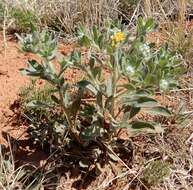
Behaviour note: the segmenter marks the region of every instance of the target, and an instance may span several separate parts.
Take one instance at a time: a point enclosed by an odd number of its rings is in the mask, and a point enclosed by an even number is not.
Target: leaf
[[[55,128],[55,132],[61,135],[64,135],[66,130],[67,130],[67,126],[63,124],[61,124],[57,122],[55,122],[54,127]]]
[[[95,68],[91,68],[93,69],[91,70],[94,77],[95,79],[98,75],[99,78],[101,75],[101,67],[93,67]]]
[[[149,18],[146,22],[145,27],[146,31],[148,31],[148,32],[152,30],[154,26],[154,22],[153,18]]]
[[[102,168],[100,164],[101,163],[96,163],[95,168],[95,173],[98,177],[102,172]]]
[[[124,84],[119,86],[122,87],[130,91],[132,91],[136,90],[136,87],[134,85],[130,84]]]
[[[146,96],[136,95],[134,94],[133,96],[131,95],[124,98],[124,103],[126,106],[130,105],[128,106],[135,107],[155,107],[157,105],[157,101],[154,99]]]
[[[65,67],[69,64],[68,63],[64,58],[63,56],[62,58],[59,62],[60,66],[60,69],[61,71],[65,69],[63,68],[67,68]]]
[[[29,70],[32,70],[33,68],[33,71],[42,71],[44,69],[42,65],[41,65],[35,60],[28,60],[27,64],[29,68]]]
[[[91,69],[93,68],[96,60],[94,56],[91,55],[89,59],[89,65]]]
[[[28,68],[24,69],[26,68],[23,68],[19,70],[22,75],[26,75],[30,76],[39,77],[44,74],[44,67],[41,65],[35,60],[30,60],[27,62]]]
[[[82,80],[78,82],[77,85],[80,89],[81,86],[81,88],[85,88],[87,85],[92,84],[88,81],[86,80]]]
[[[65,81],[63,77],[59,79],[59,85],[62,86],[63,86]]]
[[[130,120],[132,118],[140,112],[141,108],[128,106],[124,108],[124,113],[123,117],[122,122],[127,122],[129,118]]]
[[[108,151],[108,155],[112,161],[117,162],[121,159],[120,158],[114,154],[109,152]]]
[[[80,41],[83,46],[88,47],[90,46],[90,40],[85,34],[81,39]]]
[[[73,64],[77,64],[81,63],[81,52],[74,51],[71,53],[71,57],[70,60]],[[68,63],[69,65],[69,62]]]
[[[55,103],[60,104],[60,102],[58,98],[54,95],[51,95],[51,98]]]
[[[103,40],[103,35],[100,35],[98,39],[99,48],[102,49],[104,45]]]
[[[96,44],[99,42],[97,42],[98,38],[98,34],[96,26],[94,25],[92,29],[93,33],[93,37]]]
[[[132,107],[130,111],[129,119],[131,119],[132,118],[140,112],[141,108],[136,107],[138,108],[134,107]]]
[[[70,113],[72,117],[76,118],[77,113],[80,111],[81,101],[83,94],[83,90],[80,88],[78,91],[78,95],[71,105],[70,108]]]
[[[98,107],[103,108],[103,98],[102,93],[98,91],[97,95],[96,96],[96,100],[97,106],[100,106]]]
[[[161,106],[156,106],[158,107],[147,108],[144,110],[145,112],[155,115],[160,115],[168,117],[171,116],[171,113],[168,109]]]
[[[87,141],[94,140],[98,137],[100,137],[105,133],[105,129],[103,129],[103,128],[93,124],[93,125],[90,126],[85,128],[81,133],[80,136],[81,139]]]
[[[119,128],[131,128],[131,124],[126,121],[123,120],[118,127]]]
[[[138,17],[137,22],[137,26],[140,31],[143,26],[143,19],[140,15],[140,17]]]
[[[19,69],[20,73],[23,75],[31,76],[36,77],[40,77],[41,73],[39,72],[33,71],[33,72],[27,69]]]
[[[97,90],[93,85],[89,84],[88,86],[87,84],[87,89],[89,90],[96,96],[98,91]]]
[[[111,96],[107,98],[105,102],[105,109],[110,110],[111,108],[112,101],[113,97]]]
[[[79,162],[79,166],[82,168],[88,168],[89,166],[89,165],[88,161],[84,160],[80,160]]]
[[[32,108],[41,108],[46,109],[47,108],[51,108],[53,107],[45,103],[41,102],[37,100],[34,100],[32,101],[26,104],[28,105],[25,106]]]
[[[95,87],[88,81],[87,80],[83,80],[79,82],[78,81],[77,86],[80,88],[86,88],[90,91],[95,95],[97,95],[97,91]]]
[[[107,89],[106,87],[107,91],[106,89],[107,92],[106,92],[109,98],[110,97],[111,97],[113,92],[111,91],[113,90],[112,87],[112,76],[110,76],[107,80],[107,85],[106,83]]]
[[[136,129],[137,130],[146,128],[155,129],[155,126],[152,124],[147,122],[139,121],[133,121],[131,124],[131,128]]]
[[[157,105],[157,101],[155,99],[148,97],[139,97],[137,101],[137,104],[134,106],[139,107],[152,107],[156,105]]]

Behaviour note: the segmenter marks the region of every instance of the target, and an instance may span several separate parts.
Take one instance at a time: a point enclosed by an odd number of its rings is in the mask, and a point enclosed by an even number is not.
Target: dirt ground
[[[11,119],[14,118],[14,113],[15,112],[11,111],[10,106],[17,100],[18,96],[18,92],[21,87],[26,84],[27,84],[27,78],[23,76],[19,73],[19,69],[25,66],[25,62],[32,57],[28,54],[24,54],[22,52],[21,53],[17,44],[11,37],[7,37],[6,42],[5,44],[4,41],[2,37],[0,37],[0,91],[0,135],[2,131],[7,132],[9,131],[16,137],[22,133],[22,126],[19,126],[21,130],[17,130],[17,127],[13,128],[12,124]],[[4,142],[3,138],[0,138],[0,144]]]

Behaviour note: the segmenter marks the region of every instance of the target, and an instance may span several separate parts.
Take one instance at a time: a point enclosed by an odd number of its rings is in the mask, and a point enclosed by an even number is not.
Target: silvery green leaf
[[[135,73],[135,69],[130,65],[129,64],[126,68],[126,72],[130,75],[133,75]]]
[[[87,160],[80,160],[79,162],[79,166],[82,168],[88,168],[89,166],[89,164]]]
[[[133,118],[135,116],[140,112],[141,108],[137,107],[131,107],[131,109],[129,115],[129,119]]]
[[[132,107],[155,107],[157,105],[157,101],[154,99],[146,96],[140,95],[131,95],[129,96],[124,98],[123,101],[125,105],[130,105]]]
[[[94,86],[90,84],[88,86],[87,84],[87,89],[88,89],[95,95],[97,95],[97,91],[98,92]]]
[[[43,71],[44,69],[42,65],[40,64],[35,60],[28,60],[27,64],[29,68],[29,70],[34,71]]]
[[[154,125],[151,123],[146,122],[142,121],[133,121],[131,124],[131,128],[137,130],[146,128],[155,129],[155,125]]]
[[[111,108],[112,101],[113,97],[111,96],[107,98],[105,102],[105,109],[110,110]]]
[[[153,107],[144,109],[145,112],[153,115],[160,115],[168,117],[171,116],[171,113],[168,109],[161,106],[155,106],[157,107]]]
[[[88,127],[84,127],[86,128],[81,132],[80,137],[81,139],[87,141],[94,140],[98,137],[102,137],[105,132],[105,128],[104,130],[101,126],[98,126],[94,124]]]
[[[169,87],[169,82],[167,80],[163,79],[160,81],[160,86],[161,90],[165,90],[164,91],[168,89]]]
[[[100,164],[100,163],[97,162],[95,168],[95,173],[98,177],[102,172],[102,168]]]
[[[107,89],[106,87],[107,91],[106,89],[107,93],[106,91],[108,97],[111,97],[112,95],[112,76],[110,76],[107,80],[107,85],[106,83]]]
[[[40,77],[42,73],[41,72],[31,71],[27,69],[19,69],[20,73],[23,75],[31,76],[36,77]]]
[[[64,135],[65,131],[66,131],[67,127],[66,125],[55,122],[54,126],[56,133],[58,133],[62,135]]]
[[[109,152],[108,151],[108,155],[112,161],[117,162],[121,159],[120,158],[114,154]]]
[[[32,101],[26,104],[28,105],[25,106],[32,108],[41,108],[46,109],[47,108],[51,108],[53,107],[45,103],[35,100]]]

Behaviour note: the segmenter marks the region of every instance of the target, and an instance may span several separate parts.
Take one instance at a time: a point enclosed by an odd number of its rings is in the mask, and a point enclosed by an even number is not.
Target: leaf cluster
[[[51,95],[52,103],[42,102],[35,99],[27,105],[33,108],[59,110],[60,116],[60,121],[52,122],[52,128],[56,128],[57,132],[53,139],[58,138],[61,140],[50,140],[51,145],[62,148],[71,146],[72,141],[77,145],[88,149],[94,143],[97,147],[97,157],[93,160],[96,164],[101,154],[107,154],[107,157],[112,158],[113,152],[110,145],[116,141],[120,130],[124,129],[128,132],[128,136],[140,132],[157,132],[160,128],[160,124],[139,120],[137,115],[144,114],[170,116],[171,112],[167,109],[159,104],[153,97],[156,91],[164,91],[169,89],[177,84],[176,80],[183,72],[180,60],[178,55],[171,52],[166,45],[157,49],[146,41],[146,34],[154,29],[155,25],[152,19],[145,21],[140,17],[137,22],[136,31],[134,37],[119,23],[113,23],[106,21],[103,31],[99,31],[95,26],[89,31],[82,27],[77,30],[77,37],[79,42],[79,46],[88,49],[84,53],[77,49],[67,56],[62,56],[57,53],[57,41],[53,34],[49,34],[46,30],[41,33],[36,32],[21,39],[22,49],[26,51],[34,53],[40,56],[41,62],[34,60],[29,60],[27,63],[28,67],[20,70],[23,74],[44,80],[50,84],[54,89]],[[84,78],[72,84],[67,81],[64,76],[67,69],[75,69],[82,73]],[[114,43],[112,43],[113,36],[118,36],[122,37]],[[55,62],[57,59],[60,69],[56,69]],[[89,94],[90,102],[85,94]],[[50,132],[49,137],[52,136],[52,131]],[[36,126],[33,130],[36,131]]]

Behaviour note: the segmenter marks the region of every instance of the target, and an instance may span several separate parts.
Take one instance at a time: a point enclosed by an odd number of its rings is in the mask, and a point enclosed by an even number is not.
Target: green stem
[[[59,87],[59,92],[60,100],[61,104],[60,102],[62,112],[65,116],[68,124],[69,131],[72,137],[79,143],[81,143],[81,141],[77,132],[76,133],[76,129],[74,127],[73,123],[71,119],[71,117],[69,113],[69,112],[65,106],[63,95],[62,87]]]
[[[112,79],[112,97],[111,110],[111,114],[113,118],[114,116],[114,110],[115,104],[116,90],[117,75],[117,69],[114,57],[112,55],[111,57],[111,61],[113,66]]]

